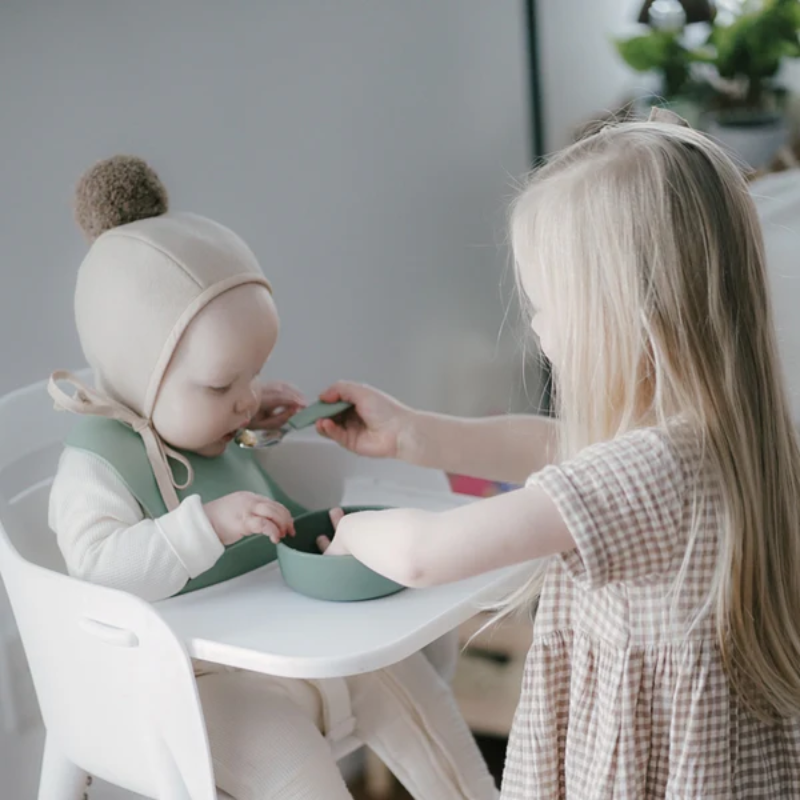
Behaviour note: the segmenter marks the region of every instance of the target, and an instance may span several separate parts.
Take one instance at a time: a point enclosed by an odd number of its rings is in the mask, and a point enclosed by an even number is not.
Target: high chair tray
[[[406,658],[476,614],[482,601],[493,599],[521,584],[531,571],[531,564],[519,565],[447,585],[423,589],[408,590],[392,596],[360,603],[339,604],[316,600],[298,594],[287,587],[275,562],[231,581],[158,603],[159,612],[182,640],[192,658],[277,676],[301,678],[328,678],[357,674],[382,668]],[[368,480],[350,482],[341,501],[346,504],[372,503],[440,510],[474,500],[462,496],[421,491]]]

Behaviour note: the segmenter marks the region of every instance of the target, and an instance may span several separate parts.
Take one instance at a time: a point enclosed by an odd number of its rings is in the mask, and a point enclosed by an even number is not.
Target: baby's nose
[[[239,401],[236,408],[236,413],[247,415],[249,419],[254,416],[259,409],[259,397],[256,387],[252,387]]]

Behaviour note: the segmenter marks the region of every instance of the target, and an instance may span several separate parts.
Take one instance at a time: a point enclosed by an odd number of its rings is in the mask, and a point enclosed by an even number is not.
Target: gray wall
[[[637,94],[643,93],[649,81],[628,69],[617,53],[612,41],[614,37],[629,35],[636,32],[636,20],[643,0],[537,0],[540,38],[540,63],[542,68],[543,120],[546,145],[549,150],[558,149],[571,141],[575,127],[588,121],[604,110],[615,108],[625,90],[630,89]]]
[[[79,173],[96,159],[121,151],[144,155],[161,172],[176,208],[204,213],[232,226],[251,244],[274,283],[284,334],[268,371],[312,391],[343,375],[374,381],[414,402],[441,407],[453,393],[443,385],[447,369],[463,355],[462,335],[493,343],[500,327],[504,302],[497,289],[505,255],[501,248],[506,201],[528,158],[524,42],[521,3],[511,0],[489,6],[480,0],[447,0],[270,2],[64,3],[5,1],[0,12],[0,69],[3,103],[3,146],[0,222],[4,290],[0,299],[0,333],[3,343],[0,391],[44,376],[54,367],[82,364],[71,315],[71,292],[85,246],[70,217],[71,190]]]
[[[509,334],[496,344],[508,301],[499,284],[507,256],[502,246],[505,205],[528,161],[525,40],[521,2],[472,0],[320,0],[121,2],[5,0],[0,4],[0,90],[2,122],[0,168],[0,248],[3,290],[0,294],[0,392],[45,377],[54,367],[82,365],[71,313],[73,284],[85,246],[71,220],[71,191],[77,177],[92,161],[120,151],[143,155],[159,170],[172,195],[173,207],[206,214],[232,226],[251,244],[272,282],[285,326],[267,374],[294,381],[310,394],[342,376],[371,381],[414,403],[470,413],[508,407],[521,362]],[[0,713],[0,795],[33,798],[41,732]],[[13,625],[0,595],[0,711],[9,712],[9,695],[25,688],[8,670]]]

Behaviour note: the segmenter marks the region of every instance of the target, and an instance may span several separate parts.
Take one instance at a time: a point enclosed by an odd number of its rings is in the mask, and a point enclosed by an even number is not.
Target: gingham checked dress
[[[502,800],[600,800],[800,798],[800,725],[795,720],[766,725],[737,705],[722,667],[711,617],[706,615],[687,635],[684,613],[672,611],[668,592],[687,553],[696,484],[706,498],[681,597],[681,608],[699,607],[713,575],[717,556],[719,483],[702,464],[698,442],[685,425],[671,425],[668,431],[650,427],[586,449],[571,461],[541,470],[527,482],[541,486],[556,503],[578,547],[552,560],[541,597],[507,756],[502,792]]]

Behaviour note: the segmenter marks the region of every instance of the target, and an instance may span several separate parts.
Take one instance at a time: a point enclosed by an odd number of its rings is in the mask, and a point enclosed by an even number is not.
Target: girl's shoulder
[[[622,475],[633,478],[637,475],[659,482],[665,481],[671,484],[685,484],[695,479],[702,470],[705,459],[702,433],[682,417],[668,420],[665,424],[636,428],[608,440],[587,446],[574,456],[555,466],[561,473],[586,475],[599,482],[606,480],[616,484]],[[538,479],[536,474],[529,481]]]
[[[666,425],[640,428],[586,448],[567,461],[546,468],[528,479],[547,493],[556,505],[576,545],[576,549],[561,558],[574,580],[594,589],[618,581],[636,580],[670,570],[675,554],[686,544],[699,477],[705,474],[702,457],[702,436],[680,420]]]

